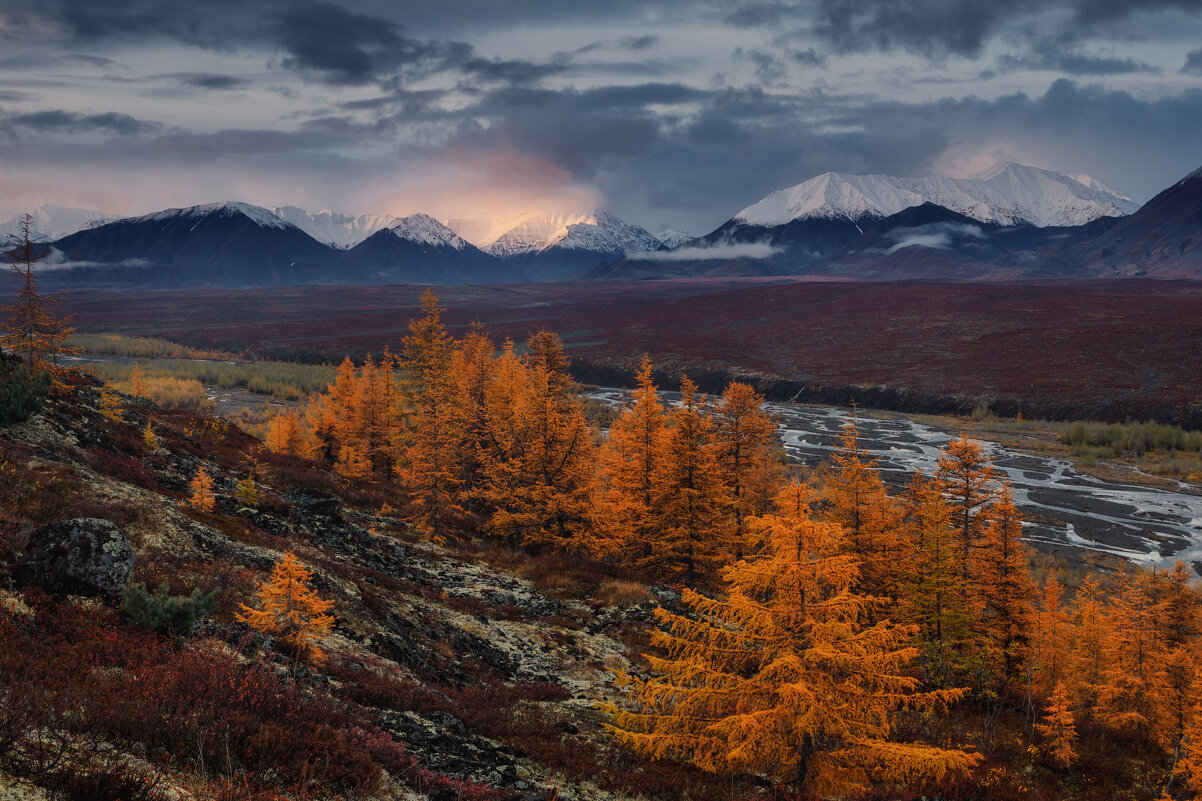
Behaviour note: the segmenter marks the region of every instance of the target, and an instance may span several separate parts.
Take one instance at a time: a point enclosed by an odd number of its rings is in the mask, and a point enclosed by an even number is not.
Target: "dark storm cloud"
[[[619,46],[632,51],[638,52],[650,50],[659,44],[660,37],[656,35],[642,35],[640,36],[632,36],[624,38],[618,41]]]
[[[747,28],[775,25],[779,23],[786,12],[786,8],[780,3],[750,3],[741,6],[726,16],[726,22],[734,27]]]
[[[904,49],[932,56],[948,55],[977,56],[986,42],[1010,23],[1031,19],[1039,12],[1061,12],[1064,35],[1082,35],[1080,28],[1123,21],[1134,13],[1173,10],[1197,14],[1202,11],[1202,4],[1195,0],[1063,0],[1054,3],[1039,0],[911,0],[816,0],[815,31],[844,52],[856,51]],[[1081,74],[1095,70],[1107,71],[1105,65],[1082,66]]]
[[[194,44],[217,45],[224,38],[237,38],[239,30],[246,31],[247,11],[252,18],[255,14],[255,3],[242,0],[206,0],[202,3],[190,2],[163,2],[159,0],[107,0],[101,3],[90,0],[45,0],[5,10],[11,30],[24,35],[40,35],[43,25],[48,23],[58,28],[70,39],[82,42],[91,42],[109,39],[129,41],[154,37],[165,37]]]
[[[1077,51],[1062,41],[1043,39],[1032,44],[1030,51],[1024,54],[1009,54],[999,58],[994,74],[1031,69],[1055,71],[1071,76],[1128,74],[1133,73],[1158,73],[1158,69],[1144,62],[1129,58],[1119,58],[1093,55]]]
[[[86,54],[68,54],[62,56],[63,60],[81,62],[96,67],[108,69],[121,68],[119,63],[109,58]]]
[[[1184,74],[1198,75],[1202,75],[1202,48],[1191,52],[1187,55],[1187,59],[1180,72]]]
[[[789,53],[789,58],[795,62],[806,66],[825,67],[827,63],[827,59],[826,55],[812,47],[802,50],[793,51]]]
[[[162,129],[162,125],[156,122],[140,120],[127,115],[113,112],[99,114],[85,115],[63,110],[48,110],[12,116],[6,121],[14,126],[42,133],[62,132],[67,133],[106,133],[121,136],[136,136],[154,133]]]
[[[34,96],[24,92],[5,90],[0,90],[0,102],[19,102],[29,100],[34,98]]]
[[[233,76],[209,73],[174,73],[162,76],[176,81],[182,85],[199,89],[221,91],[225,91],[243,88],[251,85],[248,80]]]

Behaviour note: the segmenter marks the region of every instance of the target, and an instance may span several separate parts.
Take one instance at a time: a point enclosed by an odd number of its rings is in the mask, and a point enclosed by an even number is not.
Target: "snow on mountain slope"
[[[317,240],[341,249],[349,249],[378,231],[393,227],[399,222],[399,218],[389,214],[367,215],[353,215],[324,210],[312,213],[295,206],[276,207],[273,212],[282,219],[296,226]]]
[[[423,246],[436,247],[449,247],[456,250],[463,250],[469,246],[466,241],[449,228],[426,214],[417,213],[398,220],[394,225],[388,228],[389,232],[399,238],[407,240]]]
[[[181,208],[174,208],[134,218],[130,218],[129,222],[164,221],[182,217],[203,218],[211,216],[231,217],[238,214],[246,216],[262,228],[284,229],[295,226],[285,221],[268,209],[241,202],[227,201]]]
[[[999,164],[970,178],[958,179],[939,177],[913,178],[878,175],[851,175],[829,172],[792,187],[771,194],[735,215],[736,221],[767,227],[782,225],[793,220],[812,218],[841,219],[882,218],[928,201],[984,222],[1011,225],[1027,223],[1039,227],[1081,225],[1103,216],[1122,216],[1137,210],[1137,204],[1091,180],[1091,186],[1059,173],[1011,163]]]
[[[695,238],[693,235],[674,229],[670,229],[661,232],[654,235],[659,242],[670,250],[678,248],[681,245]]]
[[[37,237],[53,241],[83,229],[113,220],[98,210],[68,207],[55,204],[44,204],[35,208],[31,213],[33,220],[33,233]],[[9,235],[17,236],[21,215],[0,224],[0,242],[5,241]]]
[[[602,210],[591,214],[554,214],[529,217],[485,247],[485,251],[499,257],[506,257],[545,252],[554,248],[605,253],[639,252],[653,250],[659,246],[659,241],[643,229],[625,222]]]

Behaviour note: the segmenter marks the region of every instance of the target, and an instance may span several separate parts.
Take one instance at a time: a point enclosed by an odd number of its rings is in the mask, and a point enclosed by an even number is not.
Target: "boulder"
[[[95,518],[81,518],[50,523],[36,528],[29,534],[28,543],[13,572],[19,582],[39,587],[55,595],[73,594],[102,597],[112,603],[121,602],[133,569],[134,553],[126,537],[118,527],[109,521]]]
[[[284,494],[283,500],[292,506],[292,516],[319,516],[335,518],[340,516],[341,503],[336,497],[314,489],[303,487],[297,487]]]

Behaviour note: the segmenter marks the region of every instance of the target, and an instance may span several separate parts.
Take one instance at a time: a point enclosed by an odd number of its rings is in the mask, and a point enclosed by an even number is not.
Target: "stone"
[[[120,603],[133,570],[134,552],[123,532],[110,521],[96,518],[80,518],[51,523],[35,528],[31,533],[24,553],[13,570],[18,582],[39,587],[55,595],[71,594],[102,597],[110,603]]]
[[[325,517],[338,518],[340,514],[341,503],[336,497],[312,488],[296,487],[284,494],[283,500],[291,505],[293,514],[298,513],[303,516],[311,516],[316,515]]]

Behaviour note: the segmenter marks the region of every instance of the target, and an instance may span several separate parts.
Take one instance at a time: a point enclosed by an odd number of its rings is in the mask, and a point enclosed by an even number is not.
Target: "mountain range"
[[[849,279],[1094,277],[1124,275],[1202,278],[1202,169],[1190,174],[1140,208],[1131,199],[1085,176],[1072,176],[1009,163],[965,179],[900,177],[827,173],[769,195],[737,213],[711,233],[695,238],[670,230],[658,236],[603,211],[437,221],[428,215],[351,215],[286,206],[268,209],[237,202],[209,204],[108,221],[97,211],[40,206],[33,220],[46,245],[46,277],[55,283],[116,288],[205,286],[244,287],[294,284],[491,284],[584,279],[643,279],[710,276],[809,275]],[[15,220],[0,230],[11,233]]]

